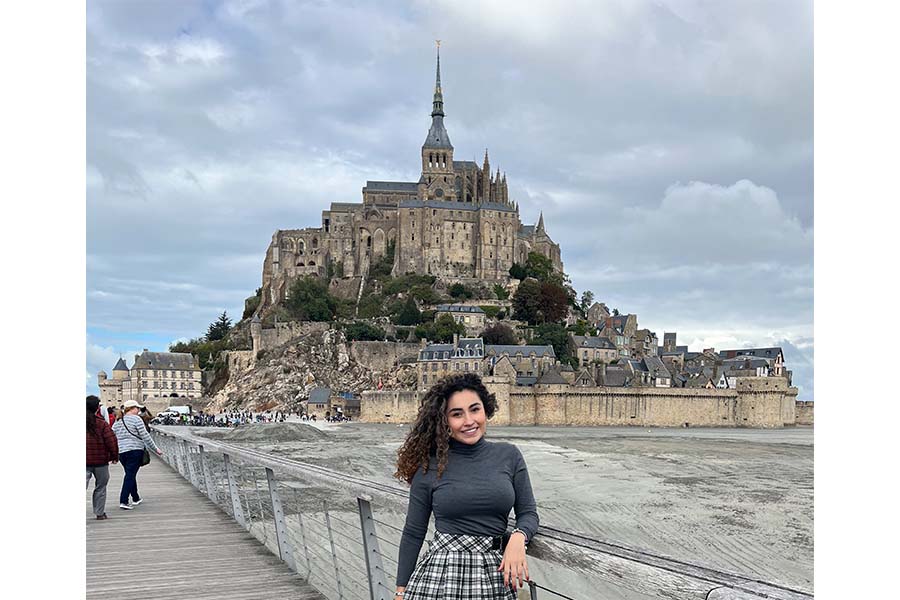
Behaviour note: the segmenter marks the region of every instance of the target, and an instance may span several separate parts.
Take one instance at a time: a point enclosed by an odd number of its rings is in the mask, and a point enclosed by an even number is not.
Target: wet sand
[[[813,429],[802,427],[778,430],[508,427],[488,427],[488,439],[516,443],[526,459],[542,522],[567,530],[589,534],[600,539],[805,590],[813,591]],[[406,434],[407,426],[353,423],[336,425],[316,424],[325,436],[307,436],[301,441],[287,441],[283,433],[274,437],[274,425],[255,425],[238,440],[228,441],[383,482],[391,482],[396,451]],[[226,432],[211,430],[216,438]],[[197,428],[197,434],[211,431]]]

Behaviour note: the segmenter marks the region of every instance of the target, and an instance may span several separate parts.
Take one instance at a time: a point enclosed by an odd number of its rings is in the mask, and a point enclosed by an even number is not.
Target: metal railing
[[[166,462],[329,600],[392,600],[408,491],[404,489],[316,465],[296,461],[252,449],[200,437],[182,428],[162,429],[153,428]],[[779,600],[810,600],[812,593],[655,554],[542,524],[529,549],[530,584],[519,592],[519,598],[583,600],[613,597],[677,598],[713,600],[750,600],[764,598]]]

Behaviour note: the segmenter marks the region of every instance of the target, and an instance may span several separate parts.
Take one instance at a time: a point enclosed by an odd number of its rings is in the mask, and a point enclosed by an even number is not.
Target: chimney
[[[140,355],[136,354],[134,356],[134,362],[136,363],[138,360],[139,356]]]
[[[455,349],[458,345],[459,336],[458,333],[454,333],[453,340],[453,344]]]
[[[424,349],[427,346],[428,342],[427,338],[425,338],[423,337],[420,341],[420,349]]]

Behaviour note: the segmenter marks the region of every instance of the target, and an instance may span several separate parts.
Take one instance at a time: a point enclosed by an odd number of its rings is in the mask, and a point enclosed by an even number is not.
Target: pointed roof
[[[541,211],[538,223],[535,230],[539,232],[544,231],[544,224],[542,211]]]
[[[117,362],[113,369],[113,371],[129,371],[128,367],[127,366],[122,357],[120,357]]]
[[[436,79],[433,101],[432,123],[425,141],[422,148],[452,149],[453,147],[443,123],[444,112],[443,107],[443,101],[440,77],[440,68],[439,45],[438,43],[437,56]]]

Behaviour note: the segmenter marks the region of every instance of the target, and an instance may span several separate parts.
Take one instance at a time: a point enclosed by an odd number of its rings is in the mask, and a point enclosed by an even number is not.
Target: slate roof
[[[331,389],[327,387],[314,387],[309,394],[309,404],[326,405],[331,397]]]
[[[513,356],[521,352],[524,357],[528,357],[533,351],[537,357],[547,356],[555,358],[555,353],[552,345],[542,346],[544,345],[485,345],[485,354],[491,354],[492,352],[497,355],[506,354]]]
[[[367,181],[365,188],[368,191],[410,192],[416,193],[418,189],[418,184],[415,182],[403,182],[381,181]]]
[[[754,348],[746,349],[724,350],[718,353],[721,358],[726,359],[744,355],[770,359],[776,359],[779,354],[783,355],[782,349],[779,347],[772,347],[768,348]]]
[[[531,225],[521,225],[518,231],[518,235],[528,237],[533,236],[534,232],[535,226]]]
[[[588,336],[579,336],[573,335],[572,338],[574,343],[577,348],[602,349],[616,349],[615,345],[606,337]]]
[[[482,338],[460,338],[458,341],[457,348],[462,350],[469,349],[484,349],[484,344]]]
[[[756,356],[740,356],[733,358],[723,359],[722,364],[723,368],[728,369],[741,369],[748,368],[755,369],[761,367],[770,367],[770,362],[768,359],[755,357]]]
[[[399,208],[425,208],[474,211],[483,210],[492,210],[504,212],[515,212],[515,206],[491,202],[475,203],[452,201],[423,200],[410,198],[401,200],[399,204]]]
[[[614,387],[622,387],[625,385],[627,378],[627,374],[624,369],[617,367],[607,367],[606,372],[606,376],[604,384],[605,386]]]
[[[478,306],[472,306],[453,304],[442,304],[435,307],[435,311],[442,312],[478,313],[484,314],[484,311]]]
[[[516,385],[523,386],[532,386],[537,382],[537,377],[533,376],[516,376]]]
[[[120,357],[117,362],[113,369],[113,371],[121,371],[119,370],[129,371],[129,370],[124,360]]]
[[[166,369],[189,370],[195,370],[200,368],[195,366],[193,356],[189,353],[182,353],[154,352],[144,351],[136,360],[132,368],[143,369]]]
[[[646,369],[652,374],[657,377],[671,378],[672,376],[660,358],[655,356],[648,356],[643,359]]]
[[[340,212],[347,211],[351,211],[355,209],[361,209],[364,205],[361,203],[346,203],[332,202],[330,206],[331,206],[331,211]]]
[[[540,377],[537,383],[542,385],[569,384],[556,369],[550,368],[545,371]]]
[[[420,360],[446,360],[453,356],[454,348],[452,342],[451,344],[428,344],[420,353]],[[446,353],[446,357],[444,357],[444,353]]]
[[[466,168],[464,169],[469,169],[473,167],[477,167],[477,164],[473,161],[459,161],[453,160],[453,166],[454,170],[459,169]]]

